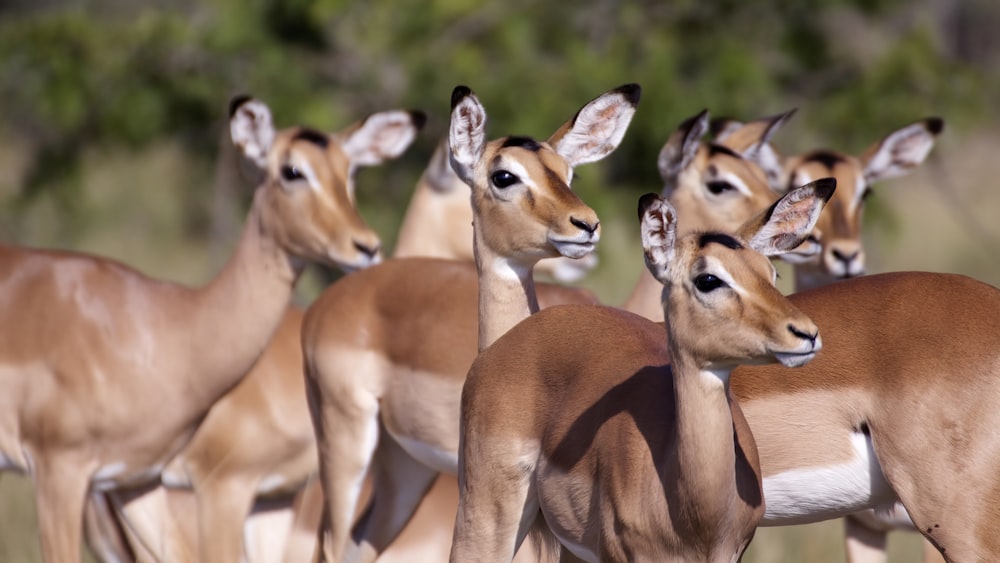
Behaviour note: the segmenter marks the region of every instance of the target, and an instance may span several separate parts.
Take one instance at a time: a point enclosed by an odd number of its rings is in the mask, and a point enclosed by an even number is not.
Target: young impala
[[[755,443],[728,389],[729,371],[741,363],[777,362],[796,367],[810,361],[821,348],[817,327],[774,288],[775,271],[766,256],[791,250],[807,237],[836,182],[823,180],[792,191],[734,235],[708,231],[678,236],[677,213],[665,199],[649,194],[639,204],[647,267],[662,284],[666,330],[638,315],[607,306],[564,306],[547,309],[521,322],[481,353],[473,365],[463,391],[461,417],[460,498],[451,561],[508,561],[532,526],[547,526],[574,555],[588,561],[736,561],[745,550],[764,511]],[[480,323],[493,323],[488,301],[481,303]]]
[[[799,253],[789,253],[782,258],[795,264],[795,285],[798,290],[813,288],[865,273],[865,255],[861,234],[864,203],[875,181],[903,176],[922,163],[933,147],[936,137],[943,129],[943,119],[931,117],[908,125],[891,132],[856,156],[844,152],[827,149],[812,150],[795,156],[783,157],[769,144],[753,156],[765,170],[774,190],[781,192],[817,177],[835,177],[840,187],[821,216],[811,242],[819,247],[819,251],[805,256]],[[916,531],[902,507],[897,504],[892,510],[866,511],[845,519],[847,560],[852,563],[878,563],[886,561],[887,532],[893,529]],[[731,135],[740,135],[745,126],[760,127],[757,121],[746,125],[730,120],[713,121],[714,138],[723,142]],[[925,562],[941,560],[933,546],[927,545],[925,549]]]
[[[295,281],[307,260],[359,269],[379,261],[379,239],[357,215],[351,191],[350,167],[377,163],[382,155],[372,150],[365,128],[352,129],[335,138],[298,127],[275,132],[268,107],[256,100],[241,97],[232,102],[234,142],[265,172],[234,255],[213,281],[197,289],[151,279],[117,262],[84,254],[0,246],[0,299],[6,303],[0,310],[4,334],[0,349],[0,468],[27,471],[34,479],[43,557],[48,562],[79,562],[83,504],[88,490],[111,492],[132,526],[142,527],[141,509],[147,488],[157,483],[162,466],[187,443],[211,405],[239,382],[262,351],[286,310]]]

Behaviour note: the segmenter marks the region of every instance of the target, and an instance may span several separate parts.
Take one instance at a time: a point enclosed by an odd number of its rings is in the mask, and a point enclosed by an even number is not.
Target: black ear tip
[[[641,97],[641,86],[636,83],[631,83],[620,86],[614,90],[616,92],[624,96],[627,102],[634,106],[638,105]]]
[[[728,117],[717,117],[711,119],[709,123],[709,134],[713,139],[730,126],[730,124],[738,123],[736,120]]]
[[[929,132],[934,135],[938,135],[943,131],[944,127],[944,120],[939,117],[931,117],[926,120],[926,126]]]
[[[232,97],[229,102],[228,107],[229,115],[230,119],[232,118],[242,105],[251,100],[252,96],[245,94],[239,94]]]
[[[660,195],[655,193],[647,193],[640,197],[638,204],[638,215],[640,222],[649,208],[662,198]]]
[[[829,201],[835,191],[837,184],[836,178],[831,177],[820,179],[814,182],[814,189],[819,196],[825,201]]]
[[[451,100],[451,109],[453,109],[464,99],[472,94],[472,90],[468,87],[463,85],[458,85],[460,86],[456,86],[452,93]]]
[[[408,112],[410,116],[413,124],[418,130],[422,129],[425,125],[427,121],[428,117],[426,113],[422,111],[418,110],[411,110]]]

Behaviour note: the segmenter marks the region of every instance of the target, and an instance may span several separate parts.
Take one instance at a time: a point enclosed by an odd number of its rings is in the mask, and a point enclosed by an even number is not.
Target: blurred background
[[[907,269],[959,272],[1000,286],[1000,195],[994,181],[1000,171],[1000,4],[994,0],[722,0],[540,2],[516,0],[483,4],[469,0],[391,1],[291,0],[0,0],[0,240],[8,243],[82,250],[117,258],[152,275],[185,283],[203,283],[220,267],[237,239],[251,191],[229,144],[226,105],[232,94],[253,93],[271,106],[277,126],[304,124],[333,132],[374,111],[400,107],[426,110],[430,121],[416,143],[400,160],[359,172],[357,180],[361,212],[383,236],[389,251],[407,200],[437,141],[447,132],[450,90],[459,83],[472,86],[488,110],[491,135],[515,133],[544,138],[593,96],[626,82],[640,82],[644,96],[622,147],[604,162],[583,167],[573,185],[600,214],[604,226],[599,267],[583,283],[610,304],[623,301],[642,268],[634,206],[641,193],[660,190],[656,154],[679,122],[701,110],[745,120],[798,108],[797,114],[772,140],[785,155],[823,146],[856,154],[895,129],[930,115],[945,118],[946,127],[926,164],[908,176],[877,184],[867,206],[865,234],[871,272]],[[804,527],[760,530],[744,561],[844,561],[840,521]],[[0,562],[40,561],[29,481],[7,473],[0,480]],[[920,544],[914,535],[891,535],[891,561],[919,560]],[[313,271],[302,281],[297,299],[307,304],[335,274]]]

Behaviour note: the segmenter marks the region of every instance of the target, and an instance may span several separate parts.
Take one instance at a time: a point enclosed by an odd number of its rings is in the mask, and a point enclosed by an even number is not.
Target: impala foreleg
[[[81,559],[81,546],[84,505],[88,490],[90,470],[75,460],[62,457],[38,458],[33,474],[39,531],[43,560],[47,563],[78,563]]]
[[[244,543],[243,530],[252,506],[256,489],[256,480],[214,475],[195,485],[199,527],[198,538],[200,562],[237,563],[244,560]]]
[[[176,506],[169,498],[171,491],[161,486],[149,486],[140,489],[122,490],[115,490],[110,495],[116,509],[131,532],[130,537],[134,541],[138,541],[140,545],[132,545],[138,552],[150,555],[158,562],[167,563],[198,562],[196,549],[191,538],[185,532],[177,518],[189,512],[175,510]]]

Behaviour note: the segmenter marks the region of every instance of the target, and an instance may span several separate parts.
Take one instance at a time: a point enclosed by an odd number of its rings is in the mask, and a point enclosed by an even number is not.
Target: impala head
[[[754,127],[748,127],[718,143],[704,143],[701,139],[709,128],[709,118],[706,110],[682,122],[663,147],[658,158],[658,167],[664,183],[663,195],[669,197],[682,219],[681,232],[693,230],[716,230],[727,232],[734,230],[758,212],[773,203],[777,196],[770,188],[763,171],[750,159],[769,149],[768,139],[793,112],[774,116]]]
[[[810,233],[825,203],[834,191],[836,180],[822,179],[790,192],[731,234],[715,231],[692,232],[679,237],[676,210],[664,199],[654,194],[645,195],[640,202],[641,233],[647,268],[664,285],[663,299],[670,339],[703,369],[728,369],[738,364],[776,361],[791,367],[802,365],[812,359],[821,347],[818,330],[811,320],[795,308],[774,286],[775,270],[768,258],[794,248]]]
[[[780,193],[818,178],[835,177],[839,187],[819,220],[814,233],[803,247],[781,257],[788,262],[816,264],[827,278],[834,280],[865,274],[865,257],[861,237],[861,219],[865,197],[870,194],[872,182],[904,175],[923,162],[933,147],[936,136],[943,130],[943,121],[939,118],[927,118],[894,131],[872,145],[859,156],[855,156],[831,150],[815,150],[798,156],[782,158],[768,142],[757,154],[751,156],[765,171],[773,190]],[[721,142],[729,142],[730,137],[744,134],[744,128],[759,127],[765,119],[744,124],[733,120],[720,121],[712,125],[715,138]],[[812,245],[812,250],[805,252],[801,250]]]
[[[425,119],[420,112],[394,111],[376,113],[336,134],[328,134],[304,127],[294,127],[278,130],[273,127],[270,109],[259,100],[240,95],[230,103],[230,126],[233,143],[263,173],[264,179],[257,191],[255,199],[263,229],[290,255],[311,261],[335,264],[346,269],[365,267],[380,261],[380,238],[365,223],[357,212],[354,199],[353,172],[357,166],[370,166],[398,156],[409,146]]]
[[[485,134],[486,112],[476,96],[465,86],[456,87],[452,96],[452,112],[449,141],[451,164],[457,175],[472,188],[472,205],[475,221],[476,252],[488,251],[521,267],[530,266],[540,259],[560,255],[572,258],[580,258],[592,252],[599,239],[600,225],[595,212],[578,198],[569,187],[574,168],[578,165],[599,160],[614,150],[621,141],[635,111],[640,93],[639,85],[626,85],[606,93],[590,102],[545,141],[513,136],[487,142]]]

